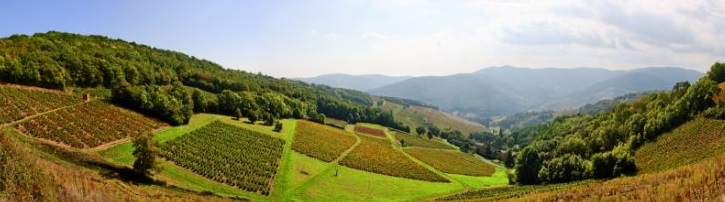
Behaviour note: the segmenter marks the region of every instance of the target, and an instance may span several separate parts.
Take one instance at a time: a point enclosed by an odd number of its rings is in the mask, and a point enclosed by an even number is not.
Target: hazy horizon
[[[680,67],[703,72],[725,55],[725,48],[719,45],[725,38],[725,1],[691,1],[686,4],[676,1],[634,1],[620,2],[598,1],[509,1],[489,0],[453,1],[402,0],[280,1],[225,1],[213,2],[173,1],[143,1],[101,2],[80,1],[30,1],[6,2],[1,9],[0,37],[54,31],[101,35],[181,52],[218,63],[225,67],[289,78],[311,77],[325,74],[342,73],[354,75],[375,74],[394,76],[439,76],[472,72],[487,67],[510,65],[518,67],[535,68],[553,67],[562,68],[590,67],[617,70],[647,67]]]

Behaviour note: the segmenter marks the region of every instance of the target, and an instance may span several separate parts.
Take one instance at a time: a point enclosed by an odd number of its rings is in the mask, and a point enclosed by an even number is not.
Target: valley
[[[725,109],[725,64],[715,62],[705,74],[674,68],[653,68],[625,71],[613,71],[584,68],[569,71],[558,69],[537,70],[506,67],[485,69],[475,73],[433,78],[398,78],[402,83],[413,82],[412,87],[391,81],[393,88],[406,92],[385,91],[390,97],[372,95],[365,92],[278,78],[231,69],[181,53],[96,35],[83,35],[51,31],[30,36],[17,34],[0,40],[0,201],[436,201],[560,201],[615,200],[638,201],[719,200],[725,190],[724,148]],[[561,104],[566,108],[621,93],[647,91],[589,105],[575,110],[524,114],[504,129],[477,123],[455,116],[509,114]],[[558,79],[547,74],[572,76],[573,80]],[[412,97],[405,93],[421,93],[423,97]],[[569,95],[580,98],[568,103]],[[541,76],[538,80],[520,75]],[[547,100],[563,96],[565,100]]]

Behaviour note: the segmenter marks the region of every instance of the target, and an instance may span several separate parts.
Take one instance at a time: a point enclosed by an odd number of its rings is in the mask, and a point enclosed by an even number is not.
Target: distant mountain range
[[[389,77],[381,75],[372,75],[356,76],[339,74],[327,75],[301,80],[315,83],[326,84],[331,86],[361,90],[377,95],[398,97],[426,102],[437,106],[446,111],[469,117],[486,117],[535,110],[554,110],[571,108],[634,92],[671,89],[674,84],[681,81],[688,81],[692,82],[701,77],[703,73],[687,69],[671,67],[652,67],[630,70],[610,70],[598,68],[586,68],[566,69],[556,68],[534,69],[503,66],[486,68],[475,72],[445,76],[405,77]]]
[[[411,78],[410,76],[389,76],[378,74],[360,75],[338,74],[327,74],[309,78],[298,78],[298,80],[310,83],[319,84],[323,84],[335,87],[344,88],[362,91],[366,91],[384,86],[390,84],[402,81],[406,79]]]

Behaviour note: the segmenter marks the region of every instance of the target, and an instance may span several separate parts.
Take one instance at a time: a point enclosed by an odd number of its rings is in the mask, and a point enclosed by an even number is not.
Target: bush
[[[558,157],[546,162],[539,171],[537,176],[539,181],[543,183],[554,183],[567,182],[577,180],[585,179],[589,177],[590,166],[588,162],[577,155],[567,154],[561,157]]]
[[[598,153],[592,156],[591,160],[592,164],[592,171],[593,177],[598,178],[608,178],[617,177],[621,175],[632,175],[636,173],[636,168],[634,159],[631,153],[623,151],[617,151],[615,148],[615,151],[611,152]]]

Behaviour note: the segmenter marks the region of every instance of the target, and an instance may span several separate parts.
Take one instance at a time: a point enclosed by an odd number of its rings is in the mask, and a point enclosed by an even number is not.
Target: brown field
[[[420,148],[406,148],[404,151],[409,154],[420,160],[445,173],[466,175],[473,176],[491,176],[495,171],[495,167],[471,155],[465,154],[455,150],[443,150]]]
[[[356,140],[355,136],[343,130],[303,120],[297,122],[294,140],[292,146],[293,150],[301,153],[327,162],[331,162],[340,156],[345,151],[355,144]]]
[[[353,128],[356,133],[360,133],[373,136],[380,137],[386,137],[385,132],[382,130],[368,127],[357,125]]]

